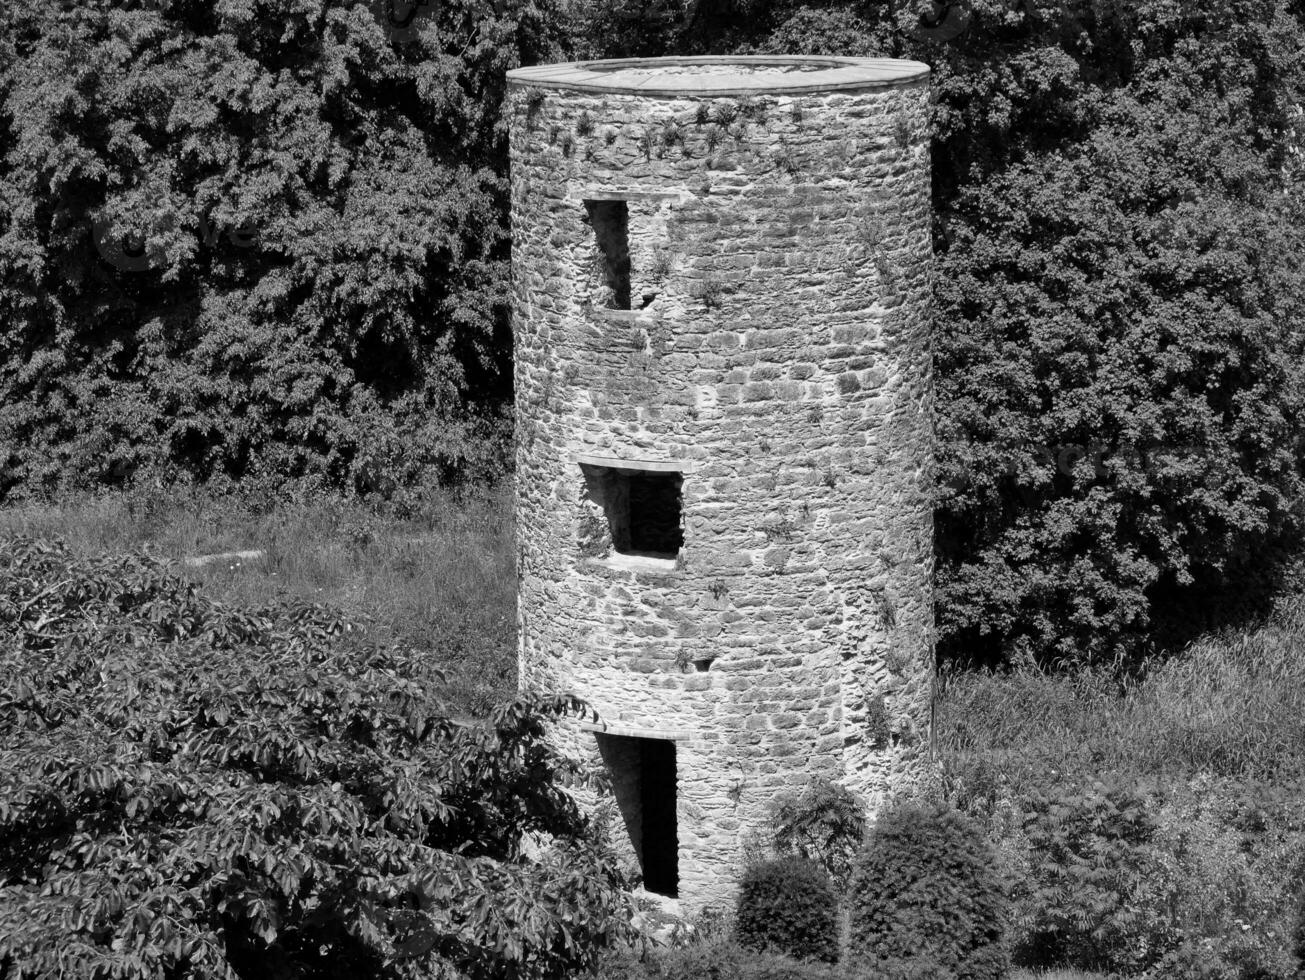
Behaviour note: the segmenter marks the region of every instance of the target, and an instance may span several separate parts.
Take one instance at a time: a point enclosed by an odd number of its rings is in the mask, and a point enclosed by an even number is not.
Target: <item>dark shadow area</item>
[[[1174,655],[1203,634],[1223,630],[1248,631],[1264,620],[1272,611],[1275,598],[1283,594],[1300,571],[1305,541],[1297,534],[1267,542],[1255,554],[1244,554],[1221,570],[1195,569],[1193,582],[1184,586],[1173,581],[1172,577],[1160,580],[1149,592],[1155,649],[1162,656]]]
[[[645,890],[671,897],[678,895],[678,837],[676,811],[676,775],[675,742],[668,739],[642,738],[595,733],[600,753],[610,778],[614,795],[642,873]]]
[[[683,544],[682,509],[682,475],[674,472],[653,472],[628,470],[582,464],[587,498],[601,507],[606,519],[613,549],[616,553],[666,558],[675,558]]]
[[[593,229],[597,243],[605,283],[610,293],[608,305],[611,309],[631,310],[631,266],[629,250],[629,217],[627,201],[621,200],[585,200],[585,206],[589,223]]]

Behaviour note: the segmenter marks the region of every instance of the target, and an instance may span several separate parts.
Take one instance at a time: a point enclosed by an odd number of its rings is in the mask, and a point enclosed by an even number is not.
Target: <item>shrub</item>
[[[1006,898],[1004,886],[993,870],[994,858],[978,824],[953,809],[939,804],[896,805],[881,814],[858,858],[850,895],[852,948],[869,968],[911,975],[953,976],[967,980],[996,980],[1006,974],[1007,956],[1004,944]]]
[[[838,957],[838,901],[827,873],[816,863],[804,858],[790,856],[760,863],[748,868],[740,885],[736,928],[740,944],[759,950],[774,949],[804,960],[836,961]]]
[[[591,968],[602,949],[627,935],[631,910],[607,843],[595,836],[565,787],[583,774],[545,740],[546,722],[583,707],[570,697],[521,700],[495,709],[486,725],[455,722],[440,698],[441,677],[427,653],[364,642],[355,626],[321,606],[281,604],[255,610],[225,608],[148,558],[76,559],[58,544],[3,536],[0,548],[0,971],[11,980],[63,975],[85,978],[284,976],[404,978],[455,974],[468,980],[562,980]],[[538,857],[526,857],[527,836],[544,843]]]
[[[1132,972],[1151,966],[1159,953],[1172,946],[1176,937],[1172,921],[1163,911],[1172,896],[1172,880],[1155,837],[1159,827],[1154,809],[1131,780],[1094,781],[1086,785],[1067,780],[1042,788],[1030,788],[1022,797],[1023,831],[1030,854],[1030,875],[1017,889],[1016,898],[1023,935],[1017,957],[1033,966],[1070,965],[1089,970]]]
[[[731,941],[714,938],[706,941],[694,941],[685,946],[655,951],[642,958],[631,951],[607,957],[599,973],[600,980],[897,980],[886,976],[882,978],[833,964],[798,960],[777,952],[747,949]]]
[[[1180,980],[1221,977],[1231,980],[1285,980],[1296,975],[1298,960],[1291,942],[1293,921],[1305,869],[1305,812],[1300,783],[1274,785],[1249,781],[1202,778],[1165,792],[1159,804],[1156,841],[1173,885],[1170,893],[1152,914],[1171,917],[1176,944],[1159,957],[1150,975]]]
[[[865,807],[848,789],[827,780],[813,782],[799,794],[781,797],[776,803],[772,817],[775,850],[780,854],[793,854],[816,861],[824,867],[840,890],[844,890],[850,877],[853,859],[863,842],[866,824]]]

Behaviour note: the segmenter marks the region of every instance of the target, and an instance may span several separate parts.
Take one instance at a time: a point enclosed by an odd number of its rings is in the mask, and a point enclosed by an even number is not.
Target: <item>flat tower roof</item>
[[[922,81],[930,72],[929,65],[911,60],[812,56],[711,56],[620,59],[541,65],[508,71],[508,83],[524,86],[663,97],[732,96],[816,93],[880,88]]]

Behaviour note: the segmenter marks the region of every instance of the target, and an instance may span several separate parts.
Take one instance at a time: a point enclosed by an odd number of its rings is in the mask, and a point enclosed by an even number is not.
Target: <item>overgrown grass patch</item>
[[[1274,978],[1296,977],[1305,877],[1305,620],[1298,598],[1288,598],[1267,621],[1244,632],[1208,635],[1174,656],[1125,675],[1095,669],[1057,675],[1029,669],[1000,673],[955,673],[943,678],[936,724],[946,787],[951,802],[984,821],[1001,869],[1013,884],[1015,962],[1028,969],[1078,968],[1128,976]]]
[[[1129,680],[1100,669],[1061,674],[1026,671],[1007,673],[955,673],[942,678],[937,737],[949,775],[972,778],[980,768],[1017,785],[1026,774],[1111,772],[1181,776],[1205,772],[1217,776],[1273,779],[1305,771],[1305,612],[1298,603],[1283,605],[1268,622],[1247,632],[1208,636]]]
[[[469,713],[480,715],[515,690],[515,567],[511,502],[505,489],[435,493],[405,513],[392,513],[360,501],[313,494],[276,499],[184,489],[89,496],[56,503],[28,502],[0,511],[0,531],[63,539],[76,553],[97,554],[142,551],[178,562],[174,570],[204,583],[206,594],[238,606],[258,605],[277,596],[299,597],[335,606],[352,619],[362,620],[377,642],[403,644],[427,653],[449,676],[449,691]],[[223,562],[193,569],[179,563],[185,557],[248,549],[264,550],[264,560]]]

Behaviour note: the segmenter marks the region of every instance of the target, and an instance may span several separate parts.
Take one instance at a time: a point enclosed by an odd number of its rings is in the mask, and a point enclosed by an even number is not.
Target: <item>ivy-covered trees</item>
[[[143,466],[209,478],[279,481],[306,476],[361,490],[384,490],[494,459],[504,430],[496,420],[510,386],[505,303],[505,127],[499,113],[507,69],[553,52],[554,15],[531,0],[421,4],[408,30],[394,30],[370,0],[253,0],[219,4],[172,0],[91,0],[77,3],[7,4],[0,11],[0,494],[120,481]]]
[[[57,545],[10,537],[0,542],[0,973],[15,980],[60,975],[99,980],[112,977],[446,977],[527,980],[576,976],[628,929],[631,913],[613,862],[565,788],[580,775],[541,738],[546,720],[581,707],[566,697],[505,705],[484,726],[460,723],[443,711],[439,675],[425,655],[368,645],[353,626],[319,607],[281,606],[252,612],[223,608],[148,559],[78,559]]]
[[[1276,50],[1249,24],[1237,24],[1222,22],[1211,38],[1175,37],[1165,55],[1140,61],[1126,86],[1092,95],[1095,123],[1080,139],[1033,151],[961,193],[945,222],[947,241],[939,268],[939,383],[944,486],[939,515],[942,621],[955,649],[1009,656],[1025,649],[1044,662],[1111,659],[1143,648],[1163,618],[1176,619],[1182,599],[1228,592],[1245,598],[1274,559],[1271,546],[1298,530],[1301,487],[1305,281],[1300,214],[1282,179],[1284,148],[1269,128],[1287,120],[1274,79],[1299,71],[1295,58]],[[1300,25],[1280,16],[1259,29],[1300,32]]]

